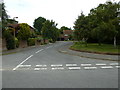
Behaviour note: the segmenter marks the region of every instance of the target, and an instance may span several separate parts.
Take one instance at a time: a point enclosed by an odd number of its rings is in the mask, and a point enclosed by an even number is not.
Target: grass
[[[75,42],[73,46],[72,46],[69,48],[75,50],[80,51],[93,52],[98,53],[111,54],[120,54],[118,51],[120,50],[120,49],[117,48],[120,47],[120,45],[115,48],[112,44],[102,44],[101,46],[97,44],[99,43],[88,43],[87,47],[85,46],[86,45],[80,42]]]

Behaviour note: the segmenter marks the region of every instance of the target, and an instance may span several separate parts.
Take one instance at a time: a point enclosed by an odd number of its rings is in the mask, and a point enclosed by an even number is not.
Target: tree
[[[77,38],[76,36],[77,40],[81,41],[79,40],[84,40],[86,44],[87,47],[87,41],[90,35],[89,24],[89,18],[82,13],[80,14],[82,15],[78,16],[78,18],[75,23],[74,30],[75,28],[75,33],[73,34],[76,34]]]
[[[44,39],[52,39],[54,43],[56,41],[59,35],[59,31],[56,27],[57,25],[54,21],[50,20],[52,21],[49,20],[46,20],[46,21],[43,26],[42,29],[42,35]]]
[[[60,28],[60,32],[62,35],[63,31],[64,30],[70,30],[72,29],[65,26],[63,26]]]
[[[34,20],[34,26],[33,24],[34,28],[38,31],[36,32],[40,32],[38,33],[41,34],[41,30],[43,26],[44,22],[45,24],[46,19],[42,17],[38,17],[38,18]]]
[[[23,40],[28,40],[29,37],[30,39],[31,33],[30,28],[28,24],[24,23],[23,23],[19,25],[19,29],[20,28],[18,32],[18,39]]]
[[[2,30],[4,30],[7,24],[8,15],[7,14],[5,8],[5,4],[3,3],[1,4],[0,5],[2,8],[2,12],[1,13],[3,14],[0,14],[1,15],[3,16],[0,16],[2,20]]]
[[[98,39],[100,45],[101,41],[110,40],[114,40],[114,45],[116,48],[116,37],[118,37],[119,25],[119,18],[117,16],[117,12],[116,14],[118,7],[119,9],[120,5],[116,3],[113,3],[109,1],[104,4],[98,4],[100,5],[96,8],[91,10],[90,15],[95,17],[97,19],[93,21],[97,23],[98,24],[92,23],[93,24],[97,27],[93,27],[92,30],[93,30],[92,33],[93,31],[95,35],[96,34]],[[96,33],[98,33],[97,35]],[[112,39],[113,38],[115,39]]]

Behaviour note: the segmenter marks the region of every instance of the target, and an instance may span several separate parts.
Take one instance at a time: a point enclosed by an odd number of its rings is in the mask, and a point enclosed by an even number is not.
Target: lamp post
[[[15,38],[15,28],[14,30],[14,40]],[[19,17],[13,17],[13,20],[16,20],[14,19]],[[14,47],[16,48],[16,42]]]

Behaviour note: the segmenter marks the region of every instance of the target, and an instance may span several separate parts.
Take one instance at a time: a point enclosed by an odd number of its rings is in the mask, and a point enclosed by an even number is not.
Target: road
[[[30,49],[28,50],[15,53],[16,54],[3,55],[2,60],[2,69],[3,67],[2,76],[2,87],[5,88],[118,88],[118,73],[117,62],[113,61],[99,60],[93,59],[70,55],[58,52],[58,48],[59,49],[62,47],[72,44],[72,42],[57,42],[55,43],[42,46],[35,48]]]

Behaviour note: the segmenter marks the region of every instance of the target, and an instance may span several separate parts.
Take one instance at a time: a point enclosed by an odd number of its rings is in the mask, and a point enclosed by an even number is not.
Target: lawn
[[[120,52],[118,53],[118,52],[120,49],[117,48],[120,47],[120,45],[115,48],[112,44],[102,44],[101,46],[96,43],[88,43],[87,48],[86,45],[80,42],[75,42],[73,46],[70,47],[70,49],[79,51],[90,52],[101,53],[108,54],[120,54]]]

